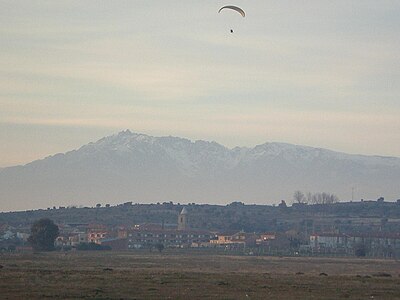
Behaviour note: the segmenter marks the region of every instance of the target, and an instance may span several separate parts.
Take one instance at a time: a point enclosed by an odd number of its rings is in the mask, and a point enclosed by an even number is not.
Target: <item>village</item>
[[[212,230],[196,226],[198,215],[192,213],[194,206],[183,206],[180,212],[176,213],[176,222],[142,222],[138,224],[122,225],[113,225],[96,222],[58,223],[59,235],[55,241],[55,249],[62,251],[106,250],[117,251],[162,251],[173,248],[178,249],[191,249],[199,251],[210,251],[244,255],[306,256],[332,256],[392,258],[400,258],[400,232],[390,228],[397,228],[400,222],[397,218],[385,219],[375,218],[367,224],[358,224],[353,220],[352,226],[342,223],[351,223],[336,220],[332,223],[329,218],[322,218],[318,221],[311,219],[306,219],[301,222],[277,226],[275,231],[252,231],[241,229],[230,229]],[[3,222],[0,226],[0,251],[5,252],[13,251],[22,252],[31,250],[28,240],[30,232],[29,226],[13,226]],[[303,204],[295,204],[290,208],[301,212],[308,208]],[[381,198],[369,205],[384,205]],[[398,210],[400,206],[398,202],[390,204]],[[276,209],[287,210],[281,203]],[[125,203],[123,207],[135,205]],[[234,202],[233,206],[242,205]]]

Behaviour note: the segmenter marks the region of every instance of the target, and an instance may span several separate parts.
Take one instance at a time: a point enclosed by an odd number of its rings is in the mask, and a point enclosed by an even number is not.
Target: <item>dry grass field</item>
[[[227,256],[174,250],[160,254],[153,252],[87,252],[24,254],[0,254],[0,299],[400,299],[400,262],[391,260],[308,258],[247,257],[243,256]]]

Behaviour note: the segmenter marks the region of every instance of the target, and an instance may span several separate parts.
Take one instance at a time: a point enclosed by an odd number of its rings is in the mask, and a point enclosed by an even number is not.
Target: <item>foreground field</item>
[[[245,257],[241,256],[228,256],[174,251],[165,253],[131,252],[74,253],[18,254],[0,254],[0,299],[178,299],[400,299],[400,262],[386,260],[300,258]]]

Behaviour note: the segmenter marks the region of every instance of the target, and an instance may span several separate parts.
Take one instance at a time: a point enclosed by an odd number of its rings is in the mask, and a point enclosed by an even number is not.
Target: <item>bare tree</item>
[[[306,199],[304,193],[299,190],[298,190],[294,192],[293,199],[293,203],[306,203]]]
[[[339,198],[334,194],[330,194],[325,192],[319,193],[315,193],[313,194],[309,192],[308,194],[307,192],[307,199],[311,199],[307,201],[309,201],[309,203],[316,204],[331,204],[339,202]]]
[[[322,204],[329,204],[329,200],[330,196],[328,193],[324,192],[321,193]]]
[[[339,202],[339,198],[334,194],[330,194],[329,197],[329,203],[335,203]]]
[[[308,204],[312,204],[313,202],[313,196],[311,192],[307,192],[306,196],[306,200]]]
[[[312,199],[311,203],[314,204],[319,204],[317,194],[312,194]]]

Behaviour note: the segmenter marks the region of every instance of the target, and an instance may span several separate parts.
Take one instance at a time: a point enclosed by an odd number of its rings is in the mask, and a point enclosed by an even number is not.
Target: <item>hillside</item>
[[[328,205],[303,205],[283,208],[278,206],[258,205],[246,205],[236,202],[224,206],[220,205],[202,205],[192,204],[185,206],[189,213],[189,221],[192,227],[213,230],[244,230],[248,232],[279,231],[285,231],[291,229],[301,230],[308,222],[314,231],[325,230],[330,230],[332,226],[345,232],[354,231],[361,231],[370,232],[384,229],[389,232],[398,232],[400,228],[400,203],[367,201],[365,202],[355,202],[339,203]],[[136,204],[128,203],[107,207],[63,208],[18,212],[0,213],[0,224],[5,223],[17,227],[29,227],[35,220],[46,217],[51,219],[60,224],[86,224],[95,223],[110,226],[131,226],[136,224],[149,223],[165,224],[165,226],[176,226],[178,214],[184,206],[168,202],[156,204]],[[389,221],[385,223],[385,228],[381,227],[383,218]]]

